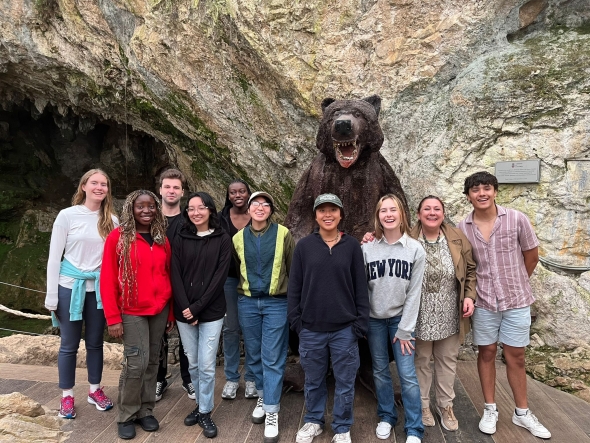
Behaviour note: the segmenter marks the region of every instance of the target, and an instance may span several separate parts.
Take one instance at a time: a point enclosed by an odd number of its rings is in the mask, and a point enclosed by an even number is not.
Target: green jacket
[[[288,277],[295,245],[294,241],[288,229],[280,224],[270,223],[261,231],[255,231],[251,225],[241,230],[233,237],[234,253],[238,269],[239,279],[238,292],[244,295],[253,297],[287,295]]]

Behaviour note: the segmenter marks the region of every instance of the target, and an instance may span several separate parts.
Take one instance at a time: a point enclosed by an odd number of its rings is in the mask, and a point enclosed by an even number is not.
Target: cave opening
[[[20,217],[25,210],[39,206],[49,206],[57,210],[69,205],[79,179],[87,169],[101,168],[110,176],[115,199],[123,199],[131,191],[142,188],[155,190],[157,173],[169,165],[169,157],[164,144],[150,135],[134,129],[130,126],[91,114],[77,114],[71,109],[48,104],[40,106],[28,100],[17,103],[2,103],[0,110],[0,169],[2,173],[0,179],[0,221],[8,221]]]

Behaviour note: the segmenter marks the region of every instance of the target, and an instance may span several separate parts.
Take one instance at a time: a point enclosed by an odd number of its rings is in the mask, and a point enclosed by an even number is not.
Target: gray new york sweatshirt
[[[419,310],[421,289],[425,267],[425,252],[421,244],[405,234],[394,244],[388,244],[384,237],[362,245],[369,291],[370,311],[370,318],[385,319],[402,315],[396,335],[399,339],[409,340],[414,331]]]

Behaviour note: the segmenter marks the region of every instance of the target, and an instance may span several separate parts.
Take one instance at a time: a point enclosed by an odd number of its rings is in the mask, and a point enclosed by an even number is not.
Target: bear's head
[[[381,148],[384,138],[378,119],[381,103],[381,97],[374,95],[360,100],[336,100],[332,98],[327,98],[322,101],[323,116],[320,125],[316,142],[318,149],[329,158],[334,159],[344,168],[349,168],[362,156],[377,151]]]

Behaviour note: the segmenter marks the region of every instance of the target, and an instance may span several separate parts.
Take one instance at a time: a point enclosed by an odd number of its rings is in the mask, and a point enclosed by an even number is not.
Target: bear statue
[[[330,98],[324,99],[321,104],[323,115],[317,135],[316,144],[319,152],[299,181],[289,206],[285,224],[290,230],[296,241],[311,233],[316,225],[312,209],[315,198],[322,193],[333,193],[343,201],[344,215],[340,228],[360,241],[365,233],[373,230],[375,206],[379,198],[387,193],[393,193],[403,202],[405,211],[409,215],[406,197],[399,181],[393,170],[379,151],[383,143],[384,137],[378,119],[381,103],[381,97],[374,95],[361,100],[337,100]]]
[[[375,95],[360,100],[336,100],[332,98],[325,98],[321,104],[323,115],[317,135],[316,144],[319,152],[299,181],[290,203],[285,223],[296,241],[310,234],[316,226],[313,210],[313,203],[317,196],[324,193],[333,193],[341,199],[344,207],[344,215],[339,228],[360,241],[366,232],[374,231],[374,215],[377,202],[381,196],[391,193],[397,196],[403,204],[409,221],[409,211],[406,198],[400,183],[392,168],[380,153],[384,138],[378,119],[382,99]],[[359,349],[361,360],[359,379],[364,386],[374,393],[374,387],[371,366],[371,358],[366,340],[359,340]],[[303,372],[298,367],[286,372],[284,384],[290,389],[298,390],[303,388]],[[296,354],[298,349],[298,335],[291,331],[289,339],[291,350]],[[390,361],[393,356],[390,349]]]

